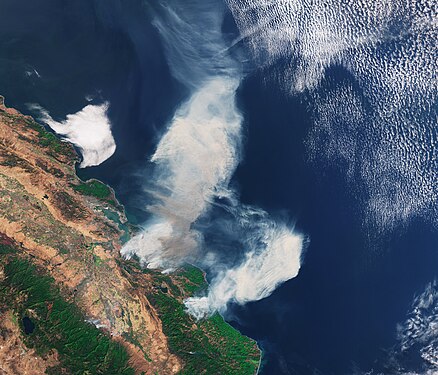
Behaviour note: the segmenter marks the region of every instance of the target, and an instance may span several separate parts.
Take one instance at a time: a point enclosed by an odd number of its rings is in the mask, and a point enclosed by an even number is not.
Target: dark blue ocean
[[[360,189],[353,189],[340,168],[309,160],[306,141],[313,122],[312,112],[313,98],[306,93],[286,95],[276,82],[265,79],[266,70],[255,70],[243,80],[238,90],[237,100],[244,119],[244,154],[231,183],[238,188],[242,203],[260,206],[268,212],[287,216],[295,221],[297,230],[310,236],[299,275],[281,286],[268,298],[242,306],[232,305],[226,318],[243,333],[255,339],[263,351],[261,375],[300,374],[350,374],[373,370],[385,374],[398,374],[402,365],[406,371],[423,371],[423,365],[416,350],[407,352],[395,361],[391,359],[397,345],[397,325],[405,322],[415,296],[423,292],[426,285],[438,276],[438,234],[433,224],[419,216],[389,231],[381,232],[363,224]],[[0,94],[5,96],[7,105],[31,115],[28,103],[38,103],[59,120],[89,104],[85,97],[92,97],[92,103],[109,102],[109,116],[117,149],[111,158],[99,166],[77,171],[82,178],[99,178],[114,187],[131,220],[140,224],[145,220],[143,184],[147,174],[145,166],[179,103],[188,96],[188,91],[173,78],[157,31],[151,22],[151,7],[139,0],[125,1],[78,0],[67,2],[48,0],[33,2],[22,0],[0,0]],[[362,94],[353,76],[342,67],[332,67],[326,73],[318,90],[324,91],[345,81]],[[234,26],[229,15],[224,28],[232,30]]]

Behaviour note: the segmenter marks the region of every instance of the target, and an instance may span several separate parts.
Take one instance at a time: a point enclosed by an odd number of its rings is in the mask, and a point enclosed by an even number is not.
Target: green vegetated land
[[[52,375],[67,374],[73,374],[134,375],[134,370],[128,366],[128,355],[124,347],[111,339],[93,325],[85,321],[85,317],[75,305],[66,301],[61,295],[59,290],[55,285],[54,280],[36,267],[28,260],[13,256],[15,250],[12,246],[5,244],[0,244],[0,259],[4,269],[4,277],[0,282],[0,306],[7,306],[8,309],[12,308],[19,317],[28,316],[35,325],[35,330],[29,335],[22,334],[26,345],[35,349],[39,355],[43,356],[54,349],[58,352],[59,365],[48,369],[47,373]]]
[[[259,367],[260,352],[254,341],[242,335],[232,327],[217,313],[209,318],[197,321],[186,312],[181,297],[186,297],[198,293],[208,287],[201,269],[189,266],[177,274],[173,274],[171,279],[168,275],[155,275],[163,283],[148,297],[158,312],[163,326],[163,330],[168,339],[169,348],[175,354],[182,358],[185,364],[180,375],[217,374],[254,375]],[[172,280],[176,281],[176,285]]]
[[[103,183],[97,180],[88,180],[90,181],[83,182],[77,185],[72,185],[73,189],[81,194],[95,197],[113,205],[116,205],[116,203],[112,197],[111,191],[109,187]]]
[[[76,305],[67,301],[63,296],[52,278],[16,251],[15,244],[4,243],[0,233],[0,271],[3,267],[3,275],[0,279],[0,308],[12,309],[18,317],[28,316],[36,326],[30,335],[22,334],[27,346],[35,348],[38,354],[43,356],[53,350],[57,351],[60,364],[47,370],[49,374],[106,375],[134,375],[134,370],[128,366],[128,355],[124,347],[91,324],[86,322],[84,316]],[[242,335],[223,320],[219,313],[198,322],[186,312],[183,300],[198,293],[205,293],[208,287],[202,271],[192,266],[187,266],[171,275],[165,275],[158,271],[145,270],[139,271],[138,263],[123,262],[123,268],[128,271],[131,266],[139,272],[150,273],[154,284],[153,292],[148,294],[148,298],[156,309],[162,322],[164,334],[168,337],[169,349],[184,361],[184,366],[179,375],[252,375],[257,372],[261,353],[254,341]],[[55,158],[62,154],[72,161],[78,157],[70,145],[59,140],[56,136],[34,121],[29,119],[28,125],[38,131],[38,142]],[[110,188],[96,179],[72,185],[74,190],[81,194],[95,197],[113,206],[117,206]],[[103,260],[96,256],[93,261],[99,266]],[[114,219],[110,212],[104,212],[108,218]],[[61,201],[66,201],[66,197],[62,197]],[[128,236],[127,228],[124,233]]]
[[[37,354],[43,356],[55,349],[58,353],[60,364],[47,370],[48,375],[73,374],[134,375],[134,370],[128,366],[128,354],[122,345],[111,340],[108,336],[91,324],[86,322],[84,316],[75,304],[65,301],[53,279],[27,259],[17,256],[16,247],[0,242],[0,262],[3,266],[4,276],[0,281],[0,305],[13,310],[17,317],[29,316],[35,326],[35,330],[29,335],[23,334],[24,341],[28,347],[35,348]],[[259,364],[260,352],[254,341],[242,335],[223,320],[219,313],[198,322],[187,313],[182,300],[188,296],[204,291],[208,287],[202,271],[192,266],[188,266],[169,276],[156,271],[146,270],[142,272],[152,274],[156,291],[148,296],[158,313],[162,322],[164,332],[167,337],[170,350],[184,361],[184,366],[179,375],[214,375],[219,374],[252,375],[256,373]]]
[[[62,154],[71,157],[72,160],[76,160],[77,156],[73,150],[72,146],[68,143],[64,142],[51,132],[44,127],[33,120],[27,120],[27,125],[38,132],[38,136],[39,144],[44,147],[48,149],[50,155],[56,158],[60,154]]]

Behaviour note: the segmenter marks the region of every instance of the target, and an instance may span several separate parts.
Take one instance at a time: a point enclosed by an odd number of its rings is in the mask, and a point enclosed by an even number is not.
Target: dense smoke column
[[[156,9],[154,23],[161,36],[172,73],[189,91],[189,97],[177,109],[151,160],[153,172],[151,181],[145,182],[145,188],[151,197],[151,203],[146,207],[152,217],[144,225],[143,231],[128,242],[122,250],[125,257],[138,256],[143,266],[172,268],[188,261],[207,267],[213,278],[209,296],[200,296],[187,301],[188,310],[197,317],[224,309],[229,301],[241,303],[266,297],[281,283],[298,275],[303,238],[285,223],[273,221],[266,212],[258,208],[245,206],[239,203],[236,192],[229,187],[229,182],[240,160],[241,147],[242,117],[235,103],[236,91],[243,77],[241,63],[230,56],[229,49],[221,30],[225,10],[223,4],[213,1],[193,1],[181,3],[170,1]],[[208,215],[212,204],[219,199],[231,223],[228,227],[239,233],[239,250],[245,254],[237,264],[222,264],[218,257],[212,262],[201,229],[194,229],[197,220]],[[233,233],[224,232],[224,242]]]

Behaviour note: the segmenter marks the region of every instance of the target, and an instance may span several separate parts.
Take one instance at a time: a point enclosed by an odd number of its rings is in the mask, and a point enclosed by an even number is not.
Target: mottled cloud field
[[[264,0],[227,0],[240,31],[242,41],[248,46],[257,65],[266,68],[287,94],[295,95],[304,92],[314,97],[314,126],[307,140],[309,157],[312,161],[338,166],[341,171],[346,171],[347,182],[360,196],[364,222],[379,232],[389,230],[414,218],[420,216],[437,224],[438,171],[437,152],[437,67],[438,13],[435,1],[427,0],[361,0],[357,1],[289,0],[268,1]],[[351,73],[359,86],[354,89],[346,83],[322,90],[327,69],[334,66],[341,66]],[[281,60],[281,67],[275,64]]]

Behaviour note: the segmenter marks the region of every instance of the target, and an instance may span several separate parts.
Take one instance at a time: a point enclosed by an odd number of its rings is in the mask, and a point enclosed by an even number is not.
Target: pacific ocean
[[[299,276],[286,283],[265,300],[233,309],[239,329],[257,340],[265,352],[261,374],[351,374],[373,369],[373,373],[394,374],[400,371],[400,364],[389,359],[397,343],[397,325],[403,322],[411,308],[413,296],[421,293],[427,283],[437,277],[438,252],[436,246],[438,238],[434,227],[420,218],[388,234],[375,236],[372,229],[365,227],[360,217],[360,199],[339,169],[309,163],[304,144],[311,124],[308,109],[311,105],[305,95],[286,98],[276,85],[266,85],[262,75],[255,75],[244,82],[239,96],[247,125],[247,137],[244,160],[236,174],[244,202],[258,205],[281,215],[285,209],[297,222],[297,228],[311,235]],[[328,71],[326,81],[322,83],[321,91],[329,84],[352,79],[348,73],[338,68]],[[405,353],[402,363],[412,371],[420,371],[422,367],[417,350],[412,353]]]
[[[406,320],[415,295],[422,293],[426,285],[438,276],[437,230],[432,224],[419,215],[385,233],[364,224],[361,191],[352,187],[339,166],[331,166],[316,159],[310,160],[307,144],[314,122],[313,114],[314,98],[306,93],[285,94],[276,81],[266,79],[269,70],[281,69],[282,60],[277,65],[255,71],[244,78],[237,92],[237,103],[243,117],[244,140],[243,158],[232,179],[244,204],[256,205],[276,216],[289,218],[299,231],[309,236],[299,275],[281,286],[268,298],[242,306],[232,305],[225,317],[243,333],[257,340],[264,353],[260,374],[349,374],[372,370],[376,373],[399,374],[401,370],[423,372],[424,366],[417,349],[398,357],[398,326]],[[131,220],[140,224],[147,218],[143,181],[148,178],[146,165],[180,102],[187,98],[189,93],[172,75],[157,31],[151,22],[151,8],[142,1],[87,1],[63,2],[48,0],[32,3],[22,0],[1,0],[0,5],[0,94],[5,96],[7,105],[31,115],[28,103],[39,103],[57,119],[80,110],[88,103],[110,102],[108,114],[117,148],[115,154],[101,165],[77,171],[82,178],[98,178],[114,187]],[[317,89],[322,95],[339,85],[350,85],[360,98],[363,94],[354,77],[341,66],[329,68]],[[234,29],[234,24],[228,23],[225,28]]]

